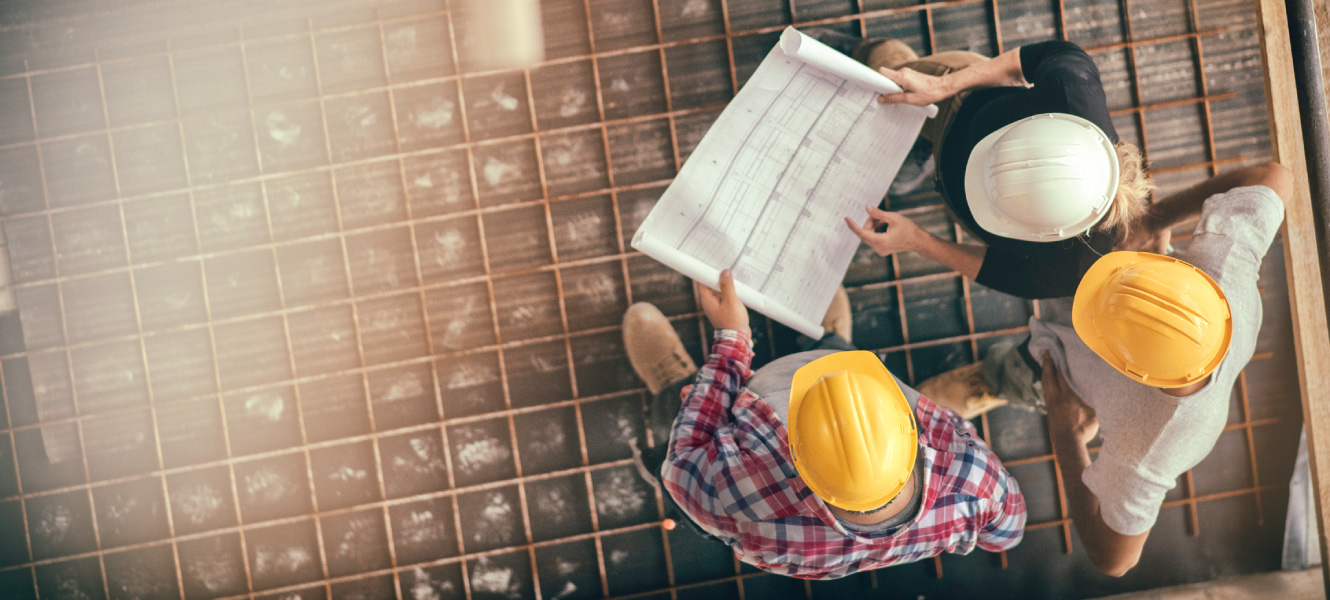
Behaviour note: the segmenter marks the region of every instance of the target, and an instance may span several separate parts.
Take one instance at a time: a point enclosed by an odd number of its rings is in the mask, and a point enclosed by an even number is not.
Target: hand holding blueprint
[[[900,92],[901,88],[879,73],[789,27],[777,44],[712,126],[634,235],[632,247],[701,283],[715,287],[722,269],[732,269],[740,299],[748,306],[814,339],[824,334],[820,323],[860,241],[845,225],[844,218],[865,219],[865,205],[877,206],[914,143],[925,118],[936,114],[936,107],[876,103],[877,94]]]

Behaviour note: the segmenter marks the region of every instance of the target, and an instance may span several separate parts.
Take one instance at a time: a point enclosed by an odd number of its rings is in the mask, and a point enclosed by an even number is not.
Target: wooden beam
[[[1330,3],[1325,0],[1314,0],[1313,6],[1317,27],[1317,34],[1321,56],[1322,76],[1323,82],[1330,87]],[[1330,92],[1330,88],[1325,91]]]
[[[1330,589],[1330,541],[1326,534],[1327,509],[1330,505],[1330,367],[1330,333],[1327,326],[1326,306],[1320,279],[1320,269],[1313,225],[1313,218],[1290,44],[1290,36],[1284,0],[1256,0],[1265,77],[1266,95],[1274,159],[1293,171],[1296,183],[1294,196],[1286,201],[1286,217],[1282,232],[1299,381],[1318,521],[1318,535],[1322,557],[1322,578]]]

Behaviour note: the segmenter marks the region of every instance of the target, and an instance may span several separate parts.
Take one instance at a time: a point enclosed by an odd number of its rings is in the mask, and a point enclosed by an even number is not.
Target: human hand
[[[715,290],[696,282],[694,284],[698,294],[703,312],[715,329],[731,329],[739,331],[751,337],[751,330],[749,326],[749,316],[746,308],[738,298],[731,271],[727,269],[721,272],[719,282],[719,291]]]
[[[878,103],[904,103],[922,107],[950,97],[956,93],[945,78],[926,74],[907,68],[896,70],[883,67],[878,71],[905,90],[899,93],[878,95]]]
[[[857,225],[852,219],[846,217],[845,222],[854,233],[880,256],[884,256],[903,251],[913,251],[919,247],[921,237],[927,234],[910,219],[898,213],[885,211],[870,206],[865,208],[869,216],[862,226]],[[885,231],[877,231],[884,225],[886,226]]]
[[[1099,427],[1095,411],[1085,403],[1071,387],[1050,356],[1049,352],[1044,351],[1042,355],[1042,390],[1046,408],[1050,431],[1055,443],[1074,443],[1083,448],[1097,435]]]

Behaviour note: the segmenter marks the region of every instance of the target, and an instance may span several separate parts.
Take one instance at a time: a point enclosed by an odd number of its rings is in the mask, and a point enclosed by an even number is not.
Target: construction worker
[[[692,524],[729,545],[740,560],[767,571],[807,579],[839,578],[859,571],[915,561],[945,552],[967,554],[976,546],[995,553],[1015,546],[1021,539],[1026,518],[1025,502],[1016,484],[969,422],[923,398],[893,377],[873,353],[849,350],[850,318],[848,299],[840,293],[823,325],[833,332],[816,349],[780,358],[754,373],[749,369],[753,354],[748,312],[737,297],[729,271],[722,273],[717,291],[698,286],[703,311],[716,330],[707,363],[697,372],[669,321],[651,304],[635,304],[624,317],[625,342],[632,365],[661,405],[677,408],[664,463],[656,462],[666,490]]]
[[[983,244],[947,241],[928,233],[902,214],[869,207],[863,227],[848,219],[849,227],[879,255],[914,251],[992,289],[1023,298],[1070,297],[1089,266],[1127,236],[1153,186],[1143,170],[1140,150],[1119,138],[1111,120],[1097,67],[1090,56],[1072,42],[1052,41],[1020,46],[991,59],[969,51],[944,51],[922,59],[900,40],[866,40],[821,28],[807,33],[869,65],[900,85],[906,91],[879,97],[884,103],[938,104],[939,114],[925,123],[918,143],[893,184],[892,194],[905,193],[902,181],[921,182],[935,164],[938,188],[956,221]]]
[[[1236,170],[1209,180],[1151,206],[1137,242],[1147,246],[1168,240],[1168,229],[1199,215],[1200,219],[1186,248],[1175,258],[1150,252],[1121,251],[1104,255],[1084,276],[1068,311],[1065,300],[1045,304],[1044,319],[1030,319],[1030,337],[1024,343],[991,348],[981,363],[940,375],[920,388],[962,405],[971,397],[991,395],[1046,409],[1055,455],[1065,480],[1069,513],[1092,560],[1106,573],[1119,577],[1136,564],[1164,499],[1181,474],[1198,464],[1211,450],[1226,424],[1231,393],[1239,374],[1252,357],[1263,318],[1257,271],[1283,219],[1283,201],[1292,191],[1292,177],[1287,168],[1271,163]],[[1101,432],[1103,444],[1093,462],[1086,446]]]

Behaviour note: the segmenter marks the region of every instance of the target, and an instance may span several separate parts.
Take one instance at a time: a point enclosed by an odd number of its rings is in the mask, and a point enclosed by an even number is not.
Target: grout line
[[[205,325],[208,335],[214,390],[219,392],[215,396],[217,402],[218,420],[221,429],[224,455],[229,460],[234,456],[224,398],[221,394],[221,372],[215,325],[212,321],[213,311],[209,290],[205,260],[199,259],[198,264],[200,281],[201,299],[204,305]],[[170,543],[176,570],[176,583],[182,598],[184,594],[183,562],[180,556],[170,495],[170,486],[165,474],[162,479],[163,497],[172,535]],[[167,48],[168,77],[170,81],[173,106],[177,117],[181,117],[180,96],[175,66],[174,51],[168,41]],[[195,250],[202,251],[202,243],[194,192],[187,193]],[[182,151],[182,163],[186,184],[191,186],[193,178],[189,163],[183,120],[177,125]],[[234,471],[228,467],[230,482],[234,491]]]
[[[325,593],[331,597],[330,570],[326,547],[323,522],[319,514],[319,503],[312,455],[309,448],[302,416],[300,427],[302,439],[302,454],[305,460],[315,529],[321,570],[325,583]],[[340,245],[348,297],[354,299],[354,285],[345,235],[341,203],[337,182],[337,171],[329,170],[330,189],[337,231],[336,238]],[[319,67],[318,47],[315,39],[312,19],[308,19],[306,33],[309,41],[320,122],[323,129],[325,159],[332,160],[331,142],[328,129],[325,100],[322,95],[323,85]],[[357,304],[350,300],[353,325],[358,348],[363,348]],[[294,366],[294,357],[292,352],[292,375],[298,375]],[[298,384],[291,384],[293,388],[298,388]]]
[[[136,332],[140,335],[138,345],[144,371],[144,390],[150,406],[148,412],[154,437],[153,443],[159,469],[164,467],[157,424],[156,410],[152,405],[151,377],[146,358],[146,345],[142,338],[143,328],[135,279],[132,274],[128,277],[135,320]],[[113,136],[109,132],[106,134],[115,194],[118,198],[122,194]],[[90,485],[88,492],[90,516],[97,550],[103,550],[99,521],[97,517],[97,504]],[[99,63],[95,70],[97,77],[99,98],[102,108],[103,123],[109,127],[110,121],[102,69]],[[101,574],[104,592],[109,595],[110,590],[104,554],[98,552],[98,563]],[[126,265],[130,260],[130,252],[127,230],[124,223],[123,204],[118,211],[121,222]],[[94,59],[99,60],[99,53],[94,48]],[[82,450],[86,464],[87,450],[85,446]],[[58,250],[53,259],[59,263]],[[52,232],[54,230],[54,219],[51,219]],[[71,351],[71,372],[73,368]]]
[[[432,354],[435,348],[428,311],[412,204],[406,179],[404,162],[399,160],[397,169],[402,193],[401,197],[407,221],[407,234],[411,247],[411,255],[418,292],[419,309],[427,352]],[[386,499],[390,497],[387,491],[385,470],[377,424],[375,419],[367,375],[362,374],[360,379],[369,429],[371,433],[380,497]],[[396,533],[389,508],[386,504],[382,509],[386,543],[395,594],[401,600],[402,581],[400,575],[396,544]],[[385,81],[391,84],[393,74],[380,8],[375,7],[375,14],[378,19],[377,30]],[[393,89],[390,84],[387,88],[389,116],[393,133],[394,150],[398,154],[402,153],[400,124]],[[358,357],[362,368],[366,367],[365,352],[361,341],[357,346]],[[451,453],[445,444],[439,451],[446,456]],[[442,400],[436,395],[437,402]]]
[[[471,141],[470,126],[462,84],[459,80],[455,88],[466,156],[472,201],[478,210],[481,206],[478,182],[476,176],[475,160]],[[474,216],[486,281],[486,291],[488,296],[491,319],[496,344],[502,340],[497,317],[497,308],[492,280],[490,281],[489,257],[482,216],[478,213]],[[452,0],[444,0],[449,11],[448,20],[449,47],[455,68],[459,74],[462,70],[457,41],[456,23],[451,12]],[[465,537],[462,533],[459,497],[454,492],[451,501],[459,553],[465,554]],[[448,477],[450,486],[456,491],[455,475],[451,459],[452,452],[446,426],[442,428],[449,469]],[[461,562],[465,599],[472,600],[472,594],[469,569],[465,557]],[[439,415],[442,422],[447,416],[440,394]],[[440,375],[435,367],[436,386]],[[501,373],[505,385],[506,377]]]

